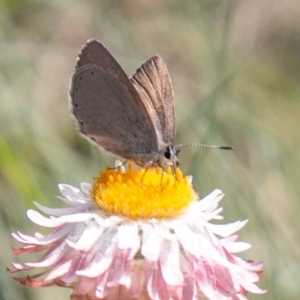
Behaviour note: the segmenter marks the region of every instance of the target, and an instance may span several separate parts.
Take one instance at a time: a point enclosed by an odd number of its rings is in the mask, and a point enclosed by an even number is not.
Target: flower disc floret
[[[189,177],[184,177],[178,167],[173,175],[171,168],[167,168],[166,172],[163,172],[161,168],[156,168],[140,169],[134,170],[132,164],[129,163],[128,170],[124,171],[121,167],[115,169],[107,168],[104,172],[100,172],[99,176],[95,178],[92,190],[92,197],[99,208],[107,213],[125,216],[135,219],[139,218],[143,219],[152,218],[170,218],[182,213],[197,197],[190,183]]]

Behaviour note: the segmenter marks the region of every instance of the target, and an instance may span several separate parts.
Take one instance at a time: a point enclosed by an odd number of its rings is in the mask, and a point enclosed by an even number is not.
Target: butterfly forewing
[[[151,131],[140,114],[139,110],[128,91],[115,77],[92,65],[87,65],[79,69],[73,77],[70,91],[73,107],[73,113],[78,122],[79,128],[81,132],[107,151],[126,159],[129,159],[147,152],[157,151],[157,140],[154,131]]]

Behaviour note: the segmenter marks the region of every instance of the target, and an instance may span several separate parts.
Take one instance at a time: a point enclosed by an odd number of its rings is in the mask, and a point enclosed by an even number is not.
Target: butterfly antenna
[[[228,146],[221,146],[211,145],[195,143],[186,143],[182,144],[179,144],[174,146],[175,149],[183,147],[195,147],[193,146],[199,147],[212,148],[226,150],[234,150],[234,147]]]

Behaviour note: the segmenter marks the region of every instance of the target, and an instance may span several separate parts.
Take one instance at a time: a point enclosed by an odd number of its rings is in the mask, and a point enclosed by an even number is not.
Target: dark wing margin
[[[135,73],[130,79],[143,102],[150,114],[150,116],[156,128],[160,130],[162,136],[162,140],[166,143],[172,143],[175,135],[175,119],[174,108],[173,93],[169,74],[166,66],[162,58],[156,55],[152,57],[140,66]]]

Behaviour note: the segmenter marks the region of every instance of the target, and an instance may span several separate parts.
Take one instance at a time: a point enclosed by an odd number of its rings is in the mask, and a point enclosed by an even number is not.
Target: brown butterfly
[[[84,44],[76,62],[75,72],[71,80],[70,95],[71,109],[78,123],[80,132],[94,142],[103,150],[113,155],[132,161],[138,165],[144,167],[158,166],[163,167],[168,165],[175,166],[177,162],[177,152],[172,144],[175,133],[175,121],[173,95],[171,83],[167,68],[161,57],[153,56],[141,65],[132,77],[128,78],[124,71],[115,59],[101,43],[94,39],[90,39]]]

